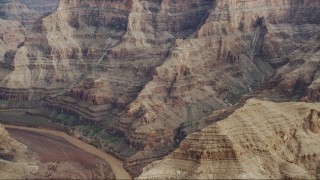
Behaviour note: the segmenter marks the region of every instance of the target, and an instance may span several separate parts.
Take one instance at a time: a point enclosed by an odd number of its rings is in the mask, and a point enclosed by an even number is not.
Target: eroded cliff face
[[[17,20],[21,22],[23,24],[30,24],[28,23],[33,22],[41,15],[37,13],[37,12],[30,9],[25,5],[19,2],[21,1],[18,0],[5,0],[0,2],[0,18],[4,19],[13,20]]]
[[[10,93],[4,88],[4,99],[30,99],[42,97],[48,94],[63,96],[73,100],[68,102],[63,102],[57,98],[50,99],[48,104],[56,107],[60,106],[71,111],[75,111],[89,120],[100,120],[105,118],[92,112],[84,113],[88,109],[79,106],[79,102],[87,103],[80,98],[71,96],[67,93],[59,92],[63,88],[73,88],[79,80],[94,77],[109,85],[112,95],[109,106],[122,109],[134,100],[143,87],[152,77],[153,69],[161,64],[167,56],[170,48],[177,37],[187,37],[196,30],[207,13],[211,9],[213,2],[204,0],[196,1],[185,4],[181,1],[153,1],[149,2],[129,1],[61,1],[57,11],[39,21],[33,28],[33,32],[28,35],[22,47],[8,56],[5,63],[14,71],[3,79],[3,87],[17,89],[15,93]],[[19,68],[24,69],[24,75],[19,82],[12,81],[18,74],[14,72],[20,72]],[[20,90],[34,88],[40,96],[36,96],[28,91]],[[189,21],[190,17],[195,15],[196,19]],[[104,108],[105,115],[110,108]],[[37,79],[32,78],[36,73]]]
[[[274,103],[255,99],[251,99],[246,102],[245,106],[237,110],[227,118],[190,135],[180,144],[179,148],[159,162],[155,162],[146,167],[143,172],[138,178],[145,179],[161,178],[196,179],[224,179],[228,178],[233,179],[278,179],[282,178],[307,179],[319,177],[319,152],[319,121],[320,103]]]
[[[49,13],[53,12],[57,9],[58,3],[59,0],[48,0],[44,1],[36,0],[2,0],[0,3],[0,18],[5,19],[11,20],[15,20],[21,22],[21,24],[28,28],[33,26],[34,23],[41,17]]]
[[[25,40],[24,29],[21,24],[20,22],[10,20],[6,20],[0,19],[0,36],[1,34],[0,41],[0,61],[3,61],[5,53],[10,50],[14,50],[18,48],[16,47]]]
[[[320,2],[316,0],[282,0],[278,1],[268,0],[136,0],[103,1],[97,0],[60,0],[56,12],[47,13],[34,24],[31,32],[27,34],[23,43],[19,42],[12,52],[6,50],[0,73],[0,98],[11,101],[24,100],[42,100],[49,108],[64,112],[75,114],[80,123],[85,122],[106,123],[106,132],[120,136],[124,143],[120,146],[101,141],[100,145],[127,160],[127,167],[136,173],[148,163],[162,157],[174,149],[181,138],[178,132],[187,127],[189,133],[213,123],[208,118],[212,112],[232,106],[245,94],[258,89],[263,92],[259,96],[278,97],[283,96],[289,99],[309,101],[319,101],[319,73]],[[24,0],[25,7],[42,12],[39,7],[32,5],[29,0]],[[55,0],[45,6],[53,8]],[[128,154],[128,147],[135,149]]]
[[[27,5],[28,8],[36,11],[40,13],[41,14],[50,13],[56,11],[59,3],[59,0],[45,0],[47,1],[39,0],[20,0],[20,3]]]
[[[119,37],[123,32],[126,27],[116,27],[113,23],[126,24],[118,20],[125,20],[128,8],[126,4],[122,5],[123,2],[114,3],[110,1],[89,1],[89,5],[86,1],[61,1],[57,11],[45,17],[39,21],[33,26],[33,30],[27,35],[25,42],[14,52],[8,52],[5,58],[5,66],[13,71],[2,80],[2,86],[4,89],[9,88],[15,90],[9,92],[5,91],[3,99],[30,99],[42,97],[48,94],[59,94],[64,89],[71,86],[83,75],[88,74],[90,64],[96,64],[108,46],[119,41]],[[24,72],[22,77],[17,79],[18,74],[20,75]],[[35,93],[29,91],[29,89],[35,89]],[[82,11],[83,7],[86,7],[86,11]],[[105,41],[110,39],[110,44]]]
[[[269,89],[273,89],[271,96],[278,94],[305,97],[310,100],[316,101],[319,93],[317,86],[317,75],[319,71],[319,53],[318,44],[319,22],[312,18],[306,18],[309,11],[309,16],[313,16],[313,12],[319,13],[319,1],[239,1],[233,1],[216,1],[208,17],[195,36],[185,40],[177,39],[169,56],[162,65],[156,68],[153,78],[144,88],[134,102],[129,105],[128,116],[133,118],[130,127],[134,127],[133,132],[129,135],[132,140],[146,145],[146,151],[168,147],[172,141],[176,130],[180,127],[190,126],[195,129],[202,124],[211,112],[231,105],[237,101],[238,97],[259,87],[261,82],[270,78],[275,81],[266,82]],[[295,63],[299,58],[300,64]],[[132,157],[132,165],[135,162]]]

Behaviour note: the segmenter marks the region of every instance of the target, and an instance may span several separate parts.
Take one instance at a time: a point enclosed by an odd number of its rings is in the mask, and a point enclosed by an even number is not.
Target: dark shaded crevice
[[[168,98],[172,92],[174,84],[175,84],[177,79],[178,74],[177,72],[174,76],[174,79],[172,80],[170,85],[169,88],[167,95]]]

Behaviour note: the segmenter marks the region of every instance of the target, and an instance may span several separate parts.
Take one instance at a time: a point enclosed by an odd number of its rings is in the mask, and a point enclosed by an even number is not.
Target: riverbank
[[[0,110],[0,123],[4,124],[20,126],[26,127],[41,128],[50,129],[59,131],[68,132],[68,127],[55,123],[50,120],[50,118],[38,113],[37,110],[33,109],[23,110],[25,109],[17,110]]]
[[[80,140],[68,135],[64,132],[48,129],[35,128],[12,125],[4,125],[5,128],[10,130],[11,129],[16,129],[26,131],[41,133],[47,134],[53,136],[64,139],[64,140],[73,145],[87,152],[97,156],[108,162],[117,180],[118,179],[131,179],[131,177],[129,173],[125,170],[123,166],[123,162],[117,158],[113,157],[113,156],[102,151],[91,145],[85,143]]]

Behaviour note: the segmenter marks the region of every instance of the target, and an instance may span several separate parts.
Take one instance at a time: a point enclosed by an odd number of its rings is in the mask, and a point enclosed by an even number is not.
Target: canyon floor
[[[122,166],[122,162],[111,156],[104,153],[93,147],[62,132],[51,130],[22,127],[20,126],[5,125],[11,136],[27,146],[30,151],[34,153],[36,157],[40,159],[41,164],[38,172],[31,174],[29,178],[59,178],[85,179],[111,179],[115,178],[120,179],[131,179],[130,175],[126,172]]]

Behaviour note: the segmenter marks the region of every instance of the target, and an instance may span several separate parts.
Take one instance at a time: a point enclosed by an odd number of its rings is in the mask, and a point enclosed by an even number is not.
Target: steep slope
[[[0,2],[0,18],[5,19],[11,20],[15,20],[20,21],[23,25],[28,26],[33,24],[40,16],[41,15],[37,12],[28,8],[25,4],[20,3],[20,1],[18,0],[5,0]]]
[[[86,2],[77,2],[61,1],[59,5],[58,11],[53,13],[37,22],[26,38],[26,40],[18,50],[14,52],[9,52],[5,60],[6,64],[13,71],[7,75],[2,82],[4,99],[38,99],[48,94],[59,93],[67,87],[72,86],[82,75],[87,73],[89,67],[88,63],[92,64],[98,61],[98,57],[102,55],[106,45],[106,41],[111,35],[115,35],[115,40],[111,40],[113,44],[119,41],[118,36],[123,32],[125,27],[114,27],[114,23],[126,24],[126,3],[120,6],[110,1],[90,1],[92,4],[91,10]],[[86,12],[81,10],[83,6],[88,7]],[[22,72],[23,76],[21,78],[17,78]],[[8,92],[6,88],[12,89]],[[113,9],[117,7],[117,12]]]
[[[320,150],[319,146],[320,128],[320,103],[276,103],[254,99],[251,99],[246,102],[245,106],[237,110],[227,118],[190,135],[181,143],[179,148],[159,162],[153,163],[145,168],[143,172],[138,179],[163,178],[219,179],[223,179],[227,178],[234,179],[242,178],[247,179],[278,179],[283,178],[304,179],[319,177],[320,173],[319,168],[320,167],[319,160]]]
[[[25,40],[24,29],[21,24],[21,23],[17,21],[7,20],[0,19],[0,44],[0,59],[1,63],[4,59],[4,56],[7,51],[17,49],[18,45]]]
[[[17,20],[21,22],[23,25],[28,26],[32,26],[32,24],[36,22],[39,17],[45,15],[43,14],[54,12],[57,8],[59,0],[48,0],[44,1],[38,0],[2,0],[0,3],[0,18],[5,19],[13,20]]]
[[[75,111],[74,105],[77,107],[77,112],[81,115],[83,119],[95,120],[108,119],[105,115],[114,109],[124,110],[126,106],[133,101],[146,83],[151,80],[153,69],[161,64],[167,56],[169,49],[172,45],[176,37],[186,37],[191,33],[195,31],[198,25],[212,6],[212,2],[205,0],[201,1],[192,1],[189,3],[183,3],[179,1],[130,1],[120,4],[127,4],[130,11],[127,17],[126,21],[120,21],[116,18],[116,22],[124,22],[121,24],[113,24],[112,27],[127,28],[125,33],[112,34],[105,42],[104,48],[100,55],[96,50],[88,49],[88,52],[93,61],[91,77],[103,82],[109,86],[112,95],[103,107],[100,105],[93,105],[80,97],[70,96],[69,92],[49,102],[58,106],[62,106],[72,111]],[[188,17],[194,15],[195,13],[196,17],[194,21],[188,21]],[[79,103],[87,104],[80,107]],[[83,106],[90,107],[89,110]],[[120,15],[115,15],[118,19]]]
[[[134,102],[130,104],[127,116],[130,118],[122,121],[128,125],[125,129],[132,129],[128,133],[128,137],[135,143],[145,144],[145,151],[132,157],[128,164],[133,165],[142,163],[137,160],[152,154],[161,155],[160,149],[166,149],[170,147],[179,128],[187,127],[197,129],[213,110],[221,109],[236,103],[240,96],[259,87],[264,80],[271,78],[271,82],[266,83],[269,89],[274,89],[269,96],[280,94],[302,97],[307,94],[305,88],[309,86],[311,96],[318,96],[317,84],[316,75],[319,70],[319,44],[318,37],[320,28],[318,20],[313,19],[314,15],[319,15],[320,5],[318,1],[246,1],[228,0],[230,1],[216,1],[210,15],[194,37],[186,40],[176,40],[176,45],[165,62],[154,71],[153,78],[144,88]],[[287,93],[284,88],[287,81],[292,83],[290,87],[296,91],[291,94]],[[298,58],[302,58],[301,65],[296,63]],[[302,86],[298,82],[299,78],[306,85]],[[292,75],[284,75],[288,72],[292,72]]]
[[[94,107],[79,97],[70,96],[69,92],[63,93],[63,89],[68,87],[73,88],[79,78],[96,78],[109,85],[114,97],[109,101],[113,108],[123,108],[132,102],[146,82],[150,81],[153,69],[161,64],[167,56],[169,48],[176,37],[186,37],[195,30],[212,6],[212,2],[207,0],[193,1],[184,5],[182,9],[178,8],[185,3],[172,1],[153,1],[149,2],[131,1],[60,1],[58,11],[40,20],[34,28],[33,33],[29,34],[25,43],[16,52],[9,54],[6,61],[11,70],[22,68],[25,73],[19,82],[15,82],[18,70],[11,72],[2,82],[4,99],[30,99],[39,98],[49,94],[55,94],[56,98],[50,99],[48,104],[77,112],[86,119],[93,120],[100,120],[104,117],[97,114],[95,109],[103,110],[105,115],[109,108],[103,107]],[[187,19],[196,14],[196,18],[193,22]],[[84,103],[84,108],[79,106],[80,101]],[[147,39],[140,37],[142,33]],[[147,62],[144,58],[150,58]],[[11,88],[10,92],[5,88]]]
[[[49,13],[53,12],[57,9],[59,2],[59,0],[44,0],[46,1],[40,0],[20,0],[21,5],[22,4],[25,4],[28,8],[36,11],[41,14]]]
[[[112,1],[90,0],[83,1],[71,0],[60,0],[57,11],[45,15],[36,21],[26,39],[13,51],[7,51],[0,70],[0,98],[13,107],[41,106],[47,112],[52,112],[53,117],[72,116],[73,122],[69,125],[80,125],[75,131],[84,127],[94,128],[80,134],[93,134],[91,138],[83,138],[127,160],[126,166],[137,174],[141,168],[151,161],[161,158],[174,149],[183,137],[180,133],[187,127],[189,133],[208,125],[208,117],[213,111],[220,110],[233,105],[245,94],[258,89],[264,92],[260,95],[277,99],[315,101],[319,100],[319,30],[320,1],[314,0],[189,0],[124,0]],[[24,0],[22,8],[28,7],[39,13],[46,10],[30,4],[31,0]],[[50,3],[44,7],[53,8],[55,4]]]

